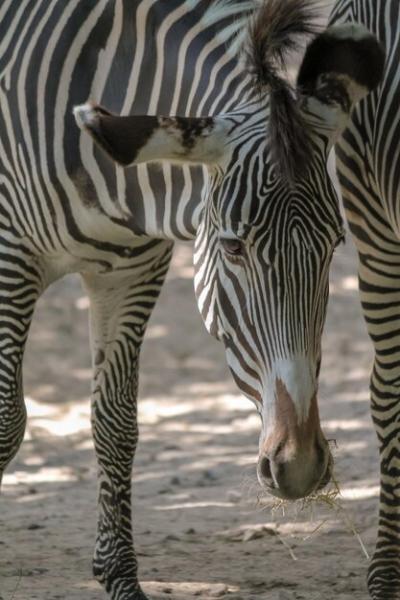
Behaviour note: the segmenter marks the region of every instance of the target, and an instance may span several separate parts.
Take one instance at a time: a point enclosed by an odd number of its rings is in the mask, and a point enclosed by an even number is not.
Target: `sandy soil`
[[[224,363],[222,347],[207,335],[198,316],[192,290],[191,246],[178,247],[170,274],[150,324],[142,358],[140,405],[141,439],[134,472],[135,533],[143,586],[153,599],[228,598],[232,600],[322,600],[366,600],[365,578],[367,561],[358,542],[341,515],[325,509],[277,511],[257,506],[258,488],[255,475],[259,423],[251,403],[239,396]],[[50,289],[40,302],[30,336],[25,365],[25,387],[30,420],[24,444],[5,477],[0,516],[0,600],[93,600],[106,597],[91,577],[91,560],[96,518],[96,472],[89,423],[89,385],[91,373],[86,322],[88,305],[77,278],[69,276]],[[336,467],[345,506],[370,553],[373,549],[378,495],[376,443],[368,411],[368,377],[372,354],[357,300],[354,253],[350,243],[338,250],[332,270],[331,298],[324,342],[324,358],[321,379],[321,410],[326,437],[337,440]]]

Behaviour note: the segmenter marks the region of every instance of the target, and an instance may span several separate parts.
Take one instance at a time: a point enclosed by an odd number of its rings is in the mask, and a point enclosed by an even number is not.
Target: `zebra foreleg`
[[[4,471],[10,461],[16,454],[24,437],[26,422],[26,413],[22,385],[22,362],[26,341],[36,302],[44,287],[43,280],[43,273],[31,254],[25,249],[20,239],[14,239],[3,236],[2,242],[0,246],[0,483]]]
[[[4,235],[0,247],[0,483],[5,469],[17,452],[23,440],[26,423],[26,411],[23,397],[22,374],[22,363],[25,345],[36,301],[43,289],[43,274],[30,253],[24,250],[23,243],[18,239],[8,241]]]
[[[146,600],[145,596],[140,587],[137,575],[137,562],[133,544],[131,520],[131,472],[138,438],[136,397],[137,391],[139,353],[146,325],[162,286],[170,261],[172,244],[160,242],[143,275],[133,270],[122,278],[116,274],[104,277],[84,277],[91,301],[91,340],[93,353],[94,373],[92,403],[92,425],[95,448],[99,469],[99,503],[98,526],[93,567],[95,578],[105,586],[111,600]]]
[[[400,260],[398,255],[387,256],[384,261],[367,256],[360,255],[360,289],[365,318],[375,350],[375,361],[371,381],[371,405],[372,415],[380,446],[381,482],[379,526],[375,552],[369,568],[368,583],[370,595],[373,600],[400,600],[400,353]]]

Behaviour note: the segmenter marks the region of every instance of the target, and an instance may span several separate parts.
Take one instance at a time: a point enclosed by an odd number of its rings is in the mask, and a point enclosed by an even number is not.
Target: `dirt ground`
[[[309,510],[272,511],[269,500],[263,508],[257,505],[258,486],[255,474],[259,422],[251,403],[240,397],[225,366],[222,347],[207,335],[197,312],[192,289],[191,245],[178,246],[168,280],[148,330],[142,357],[140,404],[141,439],[134,472],[134,505],[136,541],[144,589],[155,599],[224,598],[250,600],[349,600],[367,599],[365,580],[367,561],[347,519],[358,529],[368,552],[372,552],[377,519],[378,483],[377,446],[369,415],[368,380],[372,354],[357,300],[355,256],[350,241],[337,251],[331,275],[331,298],[325,335],[320,401],[324,429],[328,438],[337,439],[336,469],[343,496],[344,516],[322,507]],[[91,373],[87,331],[88,305],[77,277],[67,277],[51,288],[39,303],[26,354],[25,379],[29,424],[23,447],[5,477],[0,514],[0,600],[97,600],[106,596],[90,575],[96,516],[96,471],[89,424],[89,389]]]

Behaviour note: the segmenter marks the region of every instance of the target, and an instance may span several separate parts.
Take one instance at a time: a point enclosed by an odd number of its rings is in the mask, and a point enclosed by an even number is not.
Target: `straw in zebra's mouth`
[[[332,484],[324,493],[320,491],[324,486],[320,487],[305,498],[298,500],[282,500],[278,499],[272,504],[265,501],[266,496],[259,495],[257,499],[257,506],[264,510],[270,510],[272,514],[281,511],[284,517],[289,507],[294,507],[297,514],[309,510],[310,512],[310,519],[316,506],[328,508],[337,517],[344,522],[346,529],[356,538],[365,557],[370,560],[369,554],[359,533],[352,517],[342,503],[342,499],[340,485],[333,472],[333,458],[331,459],[332,469],[330,475],[330,480]],[[326,518],[321,518],[321,522],[317,526],[304,540],[305,541],[318,533],[328,520],[327,516]],[[285,540],[280,537],[282,543],[286,546]]]

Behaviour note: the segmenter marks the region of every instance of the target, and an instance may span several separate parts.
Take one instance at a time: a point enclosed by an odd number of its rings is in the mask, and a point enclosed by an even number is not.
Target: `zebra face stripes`
[[[272,44],[281,38],[281,46],[294,46],[291,38],[281,33],[289,27],[291,36],[308,31],[306,3],[291,1],[291,7],[300,6],[290,15],[297,20],[290,23],[280,3],[274,1],[266,12],[262,10],[251,24],[246,59],[252,66],[260,95],[230,113],[203,119],[145,116],[119,117],[92,103],[75,108],[76,121],[115,161],[124,166],[166,160],[179,163],[200,163],[208,166],[209,178],[195,246],[195,284],[199,307],[208,331],[224,342],[228,364],[241,390],[255,402],[264,421],[260,441],[259,479],[274,494],[284,498],[302,498],[329,480],[331,457],[319,423],[316,394],[320,359],[320,344],[327,302],[329,265],[334,248],[344,235],[336,197],[327,172],[327,154],[346,124],[353,105],[378,83],[384,60],[383,52],[373,37],[361,27],[331,29],[317,37],[308,48],[299,74],[298,99],[294,100],[289,84],[278,76],[273,66],[270,46],[281,56],[285,49]],[[265,64],[259,66],[259,52],[266,46]],[[320,65],[316,58],[322,48],[326,59]],[[276,119],[281,128],[278,136]],[[349,60],[343,60],[344,50]]]
[[[235,133],[235,147],[225,170],[221,169],[211,176],[210,186],[195,245],[195,284],[199,307],[205,323],[210,333],[224,342],[228,365],[241,391],[255,403],[262,417],[263,426],[260,438],[259,480],[274,494],[280,497],[293,498],[305,496],[322,482],[326,483],[331,460],[327,444],[321,432],[316,404],[317,376],[320,359],[320,343],[328,294],[329,265],[334,248],[343,235],[337,199],[326,170],[326,147],[315,142],[313,160],[307,173],[292,186],[284,181],[271,161],[267,136],[269,113],[258,106],[256,113],[243,121],[239,118]]]

